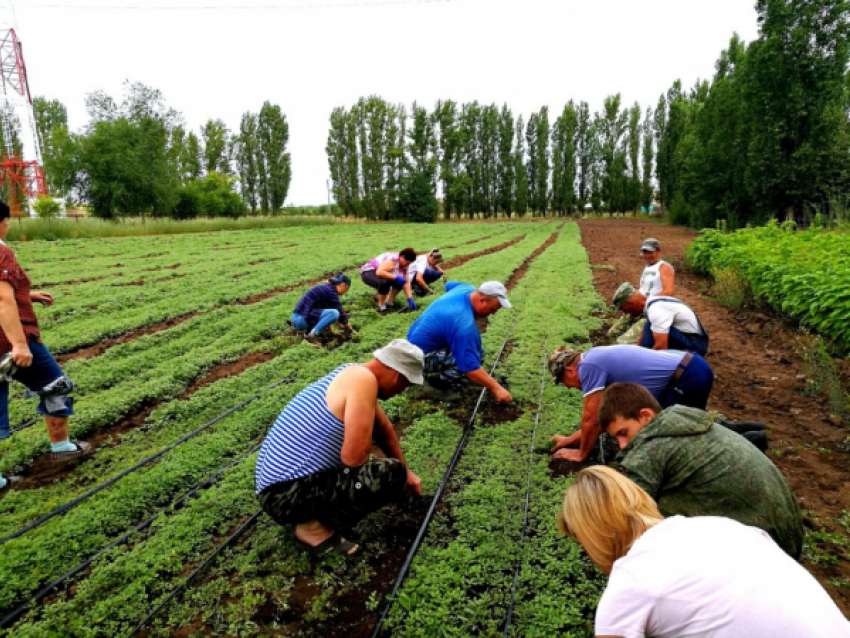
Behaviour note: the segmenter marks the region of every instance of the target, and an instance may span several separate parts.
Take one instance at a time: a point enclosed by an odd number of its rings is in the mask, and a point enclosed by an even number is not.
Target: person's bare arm
[[[390,280],[395,280],[396,276],[391,272],[396,268],[396,263],[389,259],[379,265],[381,266],[376,270],[376,275],[379,277]]]
[[[584,397],[581,427],[580,445],[578,450],[566,449],[559,450],[554,456],[558,458],[576,462],[582,462],[586,460],[599,437],[601,430],[598,420],[598,412],[603,392],[598,391]]]
[[[426,283],[424,279],[423,273],[417,271],[415,277],[418,284],[423,288],[427,290],[430,290],[429,286]]]
[[[675,276],[673,267],[669,264],[665,263],[660,266],[659,271],[662,285],[662,289],[659,294],[665,296],[674,296],[675,286]]]
[[[14,289],[8,281],[0,281],[0,326],[12,346],[11,356],[16,365],[20,367],[28,367],[32,362],[32,355],[20,319]]]
[[[379,404],[376,404],[375,419],[374,425],[375,427],[373,435],[375,441],[378,445],[388,457],[397,459],[407,466],[398,438],[394,430],[392,423],[383,411]]]
[[[654,343],[652,350],[664,350],[668,349],[669,338],[669,334],[663,333],[658,333],[652,332]]]
[[[344,437],[340,455],[341,462],[349,467],[357,467],[366,462],[371,448],[373,432],[373,427],[375,422],[377,401],[377,381],[371,373],[359,371],[349,373],[350,378],[340,379],[346,383],[343,390],[345,399],[344,412]]]
[[[477,386],[485,388],[494,394],[498,402],[503,403],[508,403],[513,400],[511,394],[504,388],[490,375],[481,367],[476,370],[466,373],[468,379]]]

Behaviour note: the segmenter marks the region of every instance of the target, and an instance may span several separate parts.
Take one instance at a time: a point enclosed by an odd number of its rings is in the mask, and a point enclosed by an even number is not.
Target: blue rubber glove
[[[399,275],[395,277],[395,281],[398,285],[403,286],[407,283],[407,281],[404,277]]]
[[[418,309],[418,308],[416,304],[412,298],[408,298],[407,301],[408,306],[409,310],[413,311]]]

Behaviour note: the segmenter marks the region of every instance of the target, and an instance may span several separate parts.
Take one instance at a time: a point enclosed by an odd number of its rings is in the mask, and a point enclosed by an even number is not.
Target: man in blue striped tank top
[[[264,442],[257,460],[255,475],[256,490],[263,510],[279,524],[295,524],[295,540],[299,546],[314,555],[329,552],[352,556],[360,547],[344,538],[339,531],[347,531],[368,514],[406,496],[422,495],[421,480],[408,468],[392,424],[378,403],[397,395],[410,385],[423,383],[423,354],[421,349],[404,340],[397,340],[374,352],[374,359],[362,364],[344,364],[298,393],[281,412]],[[369,457],[373,441],[385,454],[386,458]]]

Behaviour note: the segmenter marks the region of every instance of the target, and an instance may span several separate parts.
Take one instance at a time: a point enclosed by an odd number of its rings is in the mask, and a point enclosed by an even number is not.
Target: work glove
[[[418,309],[418,308],[415,302],[412,298],[408,298],[407,301],[408,307],[410,311],[413,311]]]
[[[407,283],[406,279],[402,276],[395,276],[395,281],[398,285],[403,286]]]

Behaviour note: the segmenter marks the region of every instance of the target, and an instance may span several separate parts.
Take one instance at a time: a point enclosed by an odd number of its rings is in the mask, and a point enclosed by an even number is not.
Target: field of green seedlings
[[[13,246],[37,289],[49,289],[58,302],[39,314],[44,339],[79,386],[71,433],[98,446],[94,457],[54,476],[38,464],[48,446],[43,424],[33,422],[33,405],[14,387],[10,404],[14,437],[0,443],[0,472],[22,474],[24,481],[0,499],[0,636],[260,635],[367,636],[386,610],[381,636],[501,636],[511,609],[510,636],[592,635],[592,610],[601,588],[600,576],[575,545],[558,536],[553,521],[566,479],[551,479],[545,443],[552,434],[573,430],[580,410],[579,395],[542,382],[544,353],[565,342],[584,343],[597,324],[591,313],[601,307],[575,224],[533,223],[297,227],[177,236],[26,243]],[[337,348],[316,350],[288,332],[286,321],[301,294],[331,271],[353,269],[378,253],[411,245],[420,251],[440,246],[449,264],[449,279],[478,283],[489,278],[509,282],[514,310],[496,314],[483,338],[489,366],[503,349],[495,374],[515,396],[515,406],[497,406],[488,395],[476,411],[477,391],[454,403],[437,403],[415,388],[387,403],[386,412],[398,427],[410,466],[422,477],[426,495],[420,502],[389,508],[365,520],[357,531],[366,551],[354,562],[335,556],[312,562],[296,550],[290,533],[257,513],[252,480],[257,446],[282,407],[299,390],[340,363],[365,360],[373,349],[403,335],[420,312],[379,316],[358,276],[344,301],[359,335]],[[469,438],[405,581],[388,609],[386,597],[464,430]],[[245,532],[214,554],[237,531]]]
[[[721,278],[731,272],[755,299],[835,342],[845,351],[850,351],[850,323],[846,320],[850,314],[850,235],[813,228],[799,233],[792,225],[779,225],[774,222],[764,227],[742,229],[728,235],[709,229],[695,239],[689,250],[688,258],[697,271]]]

